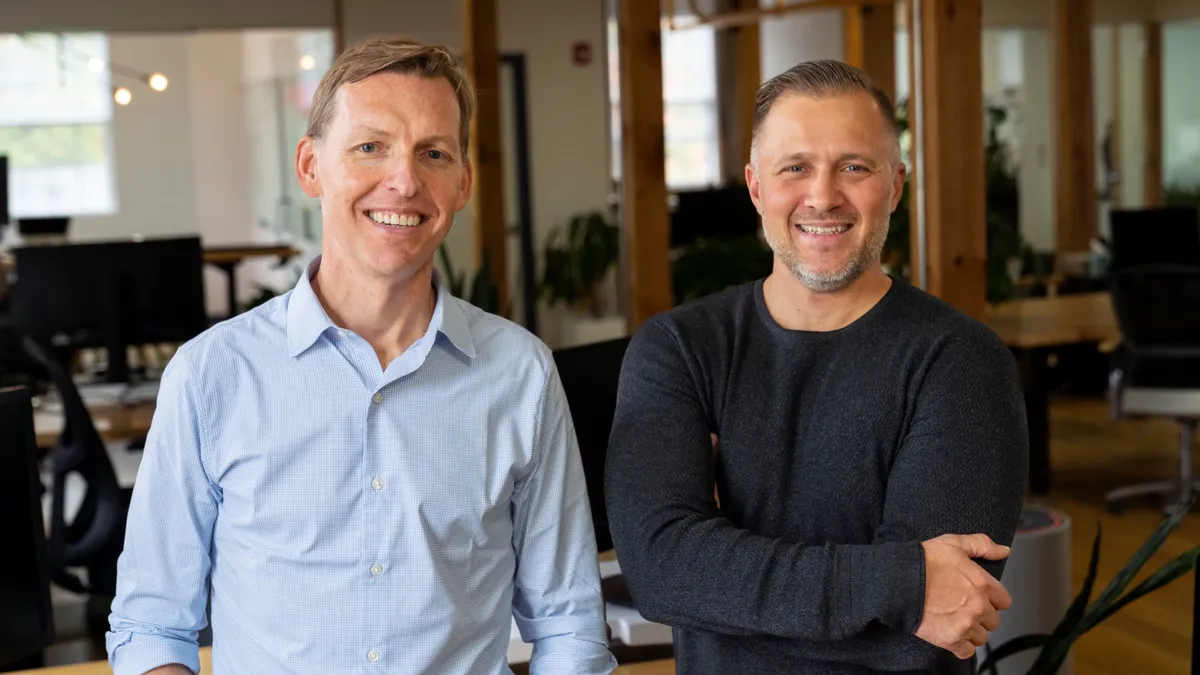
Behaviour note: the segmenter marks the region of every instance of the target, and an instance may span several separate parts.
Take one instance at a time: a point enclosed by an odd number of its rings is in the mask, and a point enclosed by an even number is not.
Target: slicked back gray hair
[[[801,63],[772,78],[760,86],[756,98],[753,121],[750,160],[751,165],[757,172],[758,144],[762,124],[776,101],[785,94],[795,94],[816,99],[859,93],[867,94],[873,98],[892,136],[893,163],[898,165],[900,158],[899,132],[896,124],[893,104],[885,93],[877,87],[866,73],[855,67],[836,60],[815,60]]]

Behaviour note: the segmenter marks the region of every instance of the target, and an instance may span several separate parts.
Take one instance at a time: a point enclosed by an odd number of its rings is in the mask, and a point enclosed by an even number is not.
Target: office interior
[[[305,0],[227,4],[46,0],[6,4],[0,24],[0,397],[0,551],[0,672],[103,673],[105,626],[127,503],[154,408],[157,379],[180,343],[289,289],[321,246],[319,207],[298,189],[291,164],[316,84],[340,49],[372,36],[407,35],[465,52],[494,132],[471,142],[495,148],[476,168],[477,197],[461,212],[435,263],[460,296],[533,330],[554,352],[575,421],[595,519],[613,647],[623,675],[674,673],[670,628],[643,620],[623,585],[604,519],[602,472],[620,362],[628,337],[654,313],[769,273],[771,257],[743,181],[755,87],[801,60],[835,57],[862,67],[895,100],[909,178],[884,248],[883,265],[899,282],[918,285],[989,325],[1008,345],[1020,370],[1029,421],[1031,460],[1027,507],[1004,581],[1017,604],[989,648],[1023,635],[1054,632],[1096,563],[1091,603],[1149,541],[1152,545],[1125,592],[1164,568],[1175,576],[1077,635],[1068,659],[1075,674],[1199,672],[1195,565],[1200,522],[1190,508],[1200,391],[1200,102],[1191,69],[1200,55],[1200,0],[698,0],[449,0]],[[1037,650],[1001,660],[997,673],[1029,673]],[[531,651],[514,630],[508,660],[519,674]]]

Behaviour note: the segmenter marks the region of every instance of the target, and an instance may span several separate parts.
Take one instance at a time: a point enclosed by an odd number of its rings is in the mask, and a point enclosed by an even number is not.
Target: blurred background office
[[[769,273],[772,260],[744,184],[754,94],[760,83],[802,60],[835,57],[863,67],[894,100],[909,177],[885,247],[883,265],[898,281],[922,287],[989,325],[1011,348],[1025,391],[1031,450],[1028,507],[1006,581],[1021,607],[992,642],[1053,630],[1087,577],[1096,522],[1104,526],[1096,584],[1102,589],[1149,539],[1145,562],[1128,588],[1179,557],[1175,581],[1076,635],[1067,668],[1078,674],[1196,672],[1193,610],[1200,523],[1190,509],[1200,388],[1200,98],[1193,71],[1200,56],[1200,0],[451,0],[310,0],[221,3],[90,0],[0,1],[0,514],[0,672],[103,659],[103,636],[128,503],[162,370],[180,343],[289,289],[321,244],[320,210],[297,186],[292,163],[317,83],[341,49],[372,36],[404,35],[447,44],[462,54],[481,92],[475,155],[476,191],[435,260],[454,293],[525,326],[553,348],[576,419],[601,551],[610,626],[623,675],[672,673],[670,629],[644,621],[624,588],[605,525],[601,476],[619,365],[627,337],[656,312]],[[998,674],[1026,673],[1038,650],[1002,660]],[[518,673],[530,654],[514,630],[508,658]]]

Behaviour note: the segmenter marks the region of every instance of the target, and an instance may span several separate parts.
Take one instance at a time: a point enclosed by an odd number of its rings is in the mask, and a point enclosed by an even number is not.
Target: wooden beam
[[[911,282],[920,288],[927,288],[927,267],[925,263],[924,240],[921,236],[919,226],[922,215],[922,205],[918,199],[920,180],[917,170],[917,164],[922,158],[921,144],[924,140],[918,136],[916,95],[918,80],[916,76],[916,50],[918,37],[911,28],[914,24],[914,4],[919,0],[903,0],[904,8],[904,24],[907,30],[907,66],[910,94],[906,102],[906,114],[910,136],[909,162],[907,183],[910,232],[909,262]]]
[[[1145,161],[1144,178],[1145,182],[1144,197],[1146,207],[1162,206],[1164,202],[1162,138],[1163,99],[1162,80],[1163,65],[1162,58],[1162,25],[1156,21],[1145,25],[1144,84]]]
[[[895,9],[893,5],[870,5],[858,3],[843,9],[843,36],[844,60],[866,72],[880,89],[895,101]]]
[[[632,332],[653,315],[670,308],[673,304],[670,284],[669,227],[665,173],[665,150],[660,17],[659,3],[642,0],[618,0],[618,34],[623,190],[622,215],[628,273],[627,329]]]
[[[1111,187],[1109,198],[1111,208],[1120,208],[1122,203],[1122,183],[1124,179],[1120,172],[1122,164],[1121,139],[1122,115],[1122,103],[1121,92],[1122,82],[1121,73],[1122,57],[1120,33],[1122,29],[1118,24],[1111,27],[1110,45],[1111,73],[1110,107],[1112,112],[1109,140],[1109,157],[1112,171],[1116,172],[1118,179]],[[1105,175],[1104,181],[1107,185],[1110,177]]]
[[[472,213],[477,267],[481,267],[486,259],[492,282],[497,290],[499,314],[506,315],[508,307],[506,261],[507,246],[501,132],[501,108],[498,36],[495,0],[464,0],[463,13],[464,60],[469,75],[478,93],[478,105],[471,127],[470,154],[474,175]]]
[[[734,93],[737,109],[737,126],[735,150],[739,168],[748,163],[752,136],[754,108],[758,89],[762,81],[761,69],[760,26],[756,23],[743,25],[734,29],[735,37],[735,82]],[[757,5],[756,0],[735,0],[735,7],[740,10],[748,9]],[[734,174],[739,182],[744,181],[744,170]]]
[[[986,305],[986,229],[983,136],[982,51],[982,0],[913,0],[921,3],[917,38],[921,39],[920,73],[922,120],[926,239],[926,290],[974,318],[984,320]]]
[[[1052,0],[1056,84],[1055,99],[1057,121],[1056,168],[1056,249],[1059,254],[1089,250],[1091,239],[1097,235],[1097,184],[1095,175],[1094,96],[1092,65],[1092,15],[1091,0]]]
[[[345,40],[345,32],[344,21],[345,15],[344,0],[333,0],[332,4],[333,12],[333,23],[332,30],[334,59],[344,51],[346,47]]]

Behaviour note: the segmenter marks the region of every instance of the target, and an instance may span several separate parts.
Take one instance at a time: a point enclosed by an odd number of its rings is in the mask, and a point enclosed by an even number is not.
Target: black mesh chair
[[[1138,496],[1162,496],[1167,498],[1169,510],[1191,503],[1193,494],[1200,486],[1193,476],[1194,431],[1200,418],[1200,267],[1188,265],[1143,265],[1114,271],[1112,278],[1112,296],[1116,317],[1123,335],[1123,343],[1110,377],[1110,400],[1114,419],[1130,417],[1163,417],[1175,420],[1180,426],[1180,472],[1178,478],[1117,488],[1105,494],[1109,509],[1116,510],[1124,500]]]
[[[123,547],[127,506],[105,446],[70,375],[60,362],[34,341],[25,338],[23,346],[30,358],[47,372],[62,400],[65,422],[60,438],[50,453],[53,465],[52,509],[49,547],[53,582],[69,590],[101,596],[115,596],[117,559]],[[86,489],[81,505],[73,520],[68,524],[65,499],[68,475],[75,472],[85,481]],[[84,582],[69,569],[86,567],[88,581]]]

